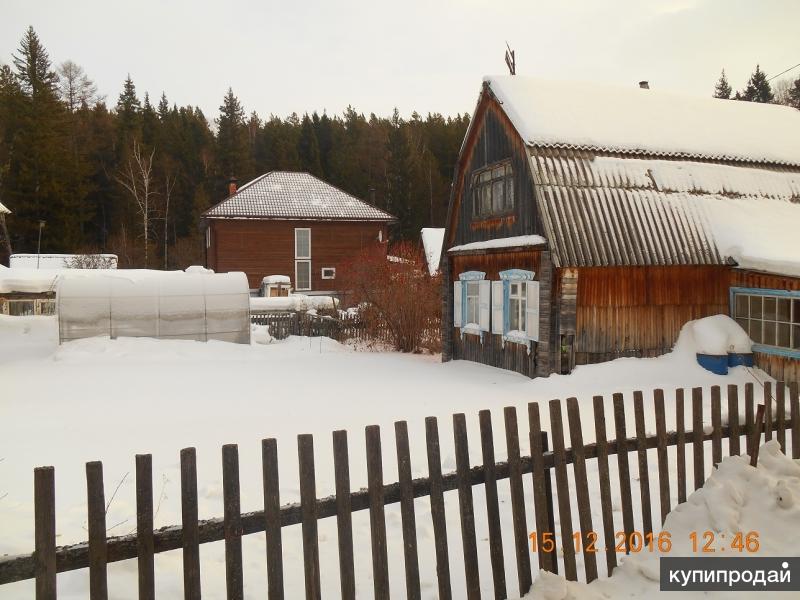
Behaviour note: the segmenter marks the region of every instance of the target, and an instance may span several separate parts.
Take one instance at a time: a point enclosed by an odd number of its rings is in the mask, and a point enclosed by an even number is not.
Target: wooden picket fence
[[[200,599],[200,544],[225,540],[227,599],[243,598],[242,535],[266,532],[267,595],[271,600],[284,598],[282,528],[301,524],[306,598],[318,599],[322,596],[317,526],[320,519],[337,517],[341,597],[353,599],[356,591],[352,513],[369,510],[374,597],[390,598],[384,506],[400,502],[406,595],[413,600],[421,597],[414,498],[430,498],[439,598],[453,598],[443,492],[457,489],[467,598],[482,597],[472,487],[485,486],[493,596],[505,599],[507,593],[497,481],[509,479],[518,590],[523,594],[531,587],[531,555],[523,475],[531,475],[536,541],[558,534],[562,542],[562,557],[538,543],[538,566],[578,580],[573,532],[579,530],[585,544],[594,528],[586,462],[597,459],[606,570],[609,575],[617,564],[609,457],[616,455],[623,530],[627,546],[635,529],[645,534],[655,530],[647,450],[657,450],[659,513],[662,523],[672,506],[668,448],[676,446],[677,502],[687,501],[686,453],[692,453],[693,488],[701,488],[707,475],[704,446],[710,441],[713,466],[722,461],[724,438],[730,455],[739,455],[745,435],[746,449],[751,455],[762,437],[777,439],[785,453],[790,432],[792,458],[800,458],[800,403],[797,385],[789,387],[790,413],[786,412],[787,386],[763,386],[764,420],[759,422],[753,385],[744,386],[745,422],[739,420],[740,388],[727,387],[728,425],[722,426],[720,387],[710,388],[711,431],[703,431],[703,389],[691,389],[691,431],[684,422],[685,390],[675,391],[676,430],[667,432],[664,392],[655,389],[652,404],[657,434],[646,435],[644,395],[634,392],[635,436],[628,437],[623,394],[612,395],[614,435],[610,440],[606,425],[606,408],[603,396],[593,397],[595,443],[584,444],[579,404],[574,397],[566,400],[567,429],[571,447],[565,447],[565,430],[560,399],[548,402],[552,451],[549,447],[538,402],[528,404],[529,455],[521,455],[516,409],[510,406],[503,409],[508,460],[496,462],[490,410],[479,411],[482,465],[470,465],[465,414],[453,415],[456,472],[442,474],[437,418],[425,419],[428,477],[412,479],[407,423],[394,423],[399,480],[385,485],[379,426],[365,427],[368,489],[351,491],[347,431],[335,431],[332,436],[336,495],[317,499],[313,437],[298,435],[300,502],[281,506],[276,439],[262,440],[263,510],[242,514],[240,507],[238,446],[225,444],[222,449],[224,511],[221,518],[198,521],[197,467],[194,447],[180,452],[182,524],[153,531],[152,456],[136,455],[136,534],[107,538],[102,463],[86,463],[88,502],[88,542],[69,546],[56,547],[54,468],[45,466],[34,470],[35,551],[30,554],[0,558],[0,584],[36,578],[36,599],[56,599],[56,574],[89,567],[90,599],[101,600],[108,598],[107,563],[137,558],[140,600],[155,598],[154,554],[182,548],[185,599]],[[629,459],[633,452],[638,462],[641,515],[634,515]],[[588,552],[584,556],[585,580],[598,578],[597,556]],[[572,465],[576,489],[570,490],[567,465]],[[573,530],[572,497],[577,505],[578,527]],[[560,521],[560,533],[553,530],[556,510]],[[551,473],[555,476],[555,497],[550,484]]]
[[[312,337],[329,337],[338,341],[343,341],[352,339],[364,341],[389,341],[389,332],[387,327],[378,328],[376,340],[374,331],[368,331],[364,322],[356,315],[344,315],[337,317],[310,314],[302,312],[280,312],[264,313],[252,312],[250,323],[269,326],[270,335],[276,339],[281,340],[293,335],[300,335]]]

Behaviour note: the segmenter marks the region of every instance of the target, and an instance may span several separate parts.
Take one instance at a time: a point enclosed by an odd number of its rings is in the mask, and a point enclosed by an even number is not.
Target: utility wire
[[[767,79],[768,82],[800,66],[800,63],[797,64],[774,76]]]

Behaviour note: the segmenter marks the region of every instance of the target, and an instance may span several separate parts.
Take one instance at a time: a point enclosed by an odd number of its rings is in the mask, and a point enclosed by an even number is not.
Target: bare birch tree
[[[172,191],[176,182],[176,177],[168,174],[165,176],[164,211],[163,219],[164,223],[164,236],[163,240],[164,248],[164,270],[168,270],[168,223],[170,199]]]
[[[123,186],[133,199],[142,225],[144,244],[144,266],[148,267],[148,252],[149,248],[151,215],[153,208],[153,199],[155,195],[153,176],[153,161],[155,148],[148,154],[143,154],[141,145],[134,139],[133,143],[132,154],[127,160],[124,166],[115,178],[118,183]]]

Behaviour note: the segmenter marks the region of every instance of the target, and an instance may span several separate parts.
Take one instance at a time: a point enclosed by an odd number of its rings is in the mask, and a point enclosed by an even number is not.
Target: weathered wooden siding
[[[468,334],[461,338],[460,330],[452,327],[452,306],[450,306],[445,314],[450,316],[445,321],[449,330],[452,359],[463,359],[513,371],[533,378],[537,373],[537,343],[529,354],[526,346],[514,343],[507,343],[503,347],[502,336],[485,332],[482,344],[479,336]],[[445,296],[452,305],[452,283],[457,280],[460,273],[467,271],[485,271],[487,280],[498,280],[500,271],[515,268],[535,271],[538,280],[543,256],[539,249],[513,252],[497,252],[474,255],[449,256],[449,272],[446,281],[450,291]],[[549,294],[549,288],[543,285],[540,292]],[[540,307],[540,315],[548,313]],[[543,323],[540,318],[540,338]]]
[[[450,246],[497,238],[540,233],[541,228],[533,199],[533,182],[531,177],[528,151],[525,145],[496,101],[490,96],[485,96],[482,106],[477,113],[460,161],[454,188],[453,208],[456,212],[454,223],[455,228]],[[472,208],[472,173],[493,163],[511,158],[514,175],[515,211],[511,214],[502,217],[473,219]]]
[[[341,277],[341,269],[361,251],[370,247],[379,248],[378,235],[380,230],[383,240],[387,240],[387,228],[385,223],[369,222],[355,222],[210,219],[211,235],[211,246],[208,250],[207,266],[219,272],[240,271],[246,272],[251,289],[258,288],[265,275],[288,275],[295,287],[294,228],[311,228],[311,258],[312,290],[338,290],[337,280],[323,280],[320,273],[323,267],[337,268],[337,277]]]
[[[578,269],[575,345],[575,364],[600,362],[622,356],[655,356],[670,351],[676,341],[681,328],[687,321],[719,313],[727,314],[730,279],[730,268],[722,266],[656,266],[652,267],[603,267]],[[561,277],[564,270],[558,270]]]

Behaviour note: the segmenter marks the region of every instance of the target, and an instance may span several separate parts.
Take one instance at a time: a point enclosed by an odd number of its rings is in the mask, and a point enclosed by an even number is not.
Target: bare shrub
[[[418,246],[409,242],[400,242],[390,247],[388,258],[379,248],[364,251],[342,270],[342,289],[347,290],[347,304],[359,307],[359,314],[370,337],[374,339],[387,339],[396,350],[403,352],[439,351],[441,346],[440,331],[441,308],[440,303],[440,285],[438,277],[429,276],[422,251]]]
[[[85,253],[83,254],[76,254],[65,260],[66,266],[72,269],[111,269],[116,268],[117,262],[116,258],[106,255],[98,253]]]

